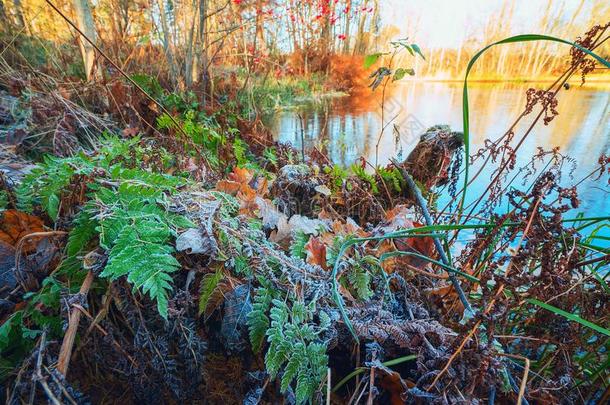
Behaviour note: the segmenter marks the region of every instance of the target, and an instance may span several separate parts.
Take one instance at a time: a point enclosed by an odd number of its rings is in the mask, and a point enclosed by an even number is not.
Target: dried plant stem
[[[448,361],[439,374],[438,373],[429,387],[426,391],[430,391],[435,386],[439,379],[443,376],[457,356],[462,350],[465,345],[479,328],[482,322],[481,320],[478,320],[470,331],[462,341],[455,352],[451,356]],[[535,203],[531,214],[525,229],[519,241],[519,243],[512,256],[515,257],[519,251],[523,241],[529,232],[541,198],[538,198]],[[483,314],[486,315],[490,312],[497,298],[500,296],[504,289],[504,284],[500,284],[494,296],[486,308]],[[511,260],[508,265],[505,272],[507,278],[512,267],[513,260]]]
[[[331,367],[327,368],[327,380],[326,399],[326,405],[331,405]]]
[[[520,385],[518,394],[517,405],[521,405],[523,403],[524,397],[525,392],[527,384],[527,379],[529,374],[530,366],[530,361],[527,357],[516,355],[504,353],[499,353],[499,355],[506,357],[518,359],[523,360],[525,364],[524,366],[524,370]]]
[[[34,378],[42,387],[46,394],[49,401],[50,402],[55,405],[61,405],[61,403],[53,393],[42,374],[41,366],[42,368],[42,353],[44,352],[46,344],[46,331],[43,332],[39,346],[36,364],[36,372]],[[34,398],[35,390],[31,390],[30,403],[34,403]]]
[[[422,210],[425,220],[427,226],[432,226],[434,225],[429,212],[426,202],[421,193],[421,192],[415,182],[405,168],[400,165],[396,160],[392,159],[392,163],[399,169],[401,173],[415,197],[416,201]],[[473,313],[473,310],[467,298],[465,293],[461,287],[460,283],[456,276],[452,273],[448,273],[449,278],[458,295],[459,299],[470,317]],[[433,236],[433,242],[441,260],[446,266],[450,265],[450,263],[439,238]]]
[[[69,325],[63,340],[62,343],[58,359],[57,370],[66,376],[76,335],[82,312],[76,308],[71,308],[69,318]],[[86,276],[80,289],[79,294],[86,296],[88,293],[94,278],[94,273],[90,270]]]

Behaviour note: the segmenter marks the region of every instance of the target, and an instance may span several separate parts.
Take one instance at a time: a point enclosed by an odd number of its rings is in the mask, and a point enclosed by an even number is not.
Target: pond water
[[[385,129],[379,141],[382,124],[380,91],[362,96],[329,99],[274,113],[266,122],[278,140],[301,148],[303,136],[305,148],[320,147],[335,164],[349,165],[362,155],[372,163],[387,164],[392,157],[405,158],[417,142],[421,133],[434,124],[449,124],[453,130],[462,130],[462,82],[435,82],[413,81],[396,84],[386,98],[384,110],[384,123],[394,119]],[[598,166],[598,157],[603,153],[610,154],[610,84],[586,84],[582,87],[577,84],[559,93],[557,110],[560,114],[546,126],[539,122],[517,153],[517,168],[527,164],[540,147],[547,149],[559,147],[562,154],[573,157],[577,167],[571,178],[567,173],[561,181],[565,185],[575,184]],[[471,132],[471,153],[483,146],[485,139],[494,140],[504,134],[525,106],[526,90],[531,87],[543,90],[548,83],[523,83],[492,82],[469,84]],[[582,212],[588,216],[610,215],[610,188],[606,178],[602,181],[584,181],[578,188],[581,205],[570,217]],[[483,170],[479,179],[469,189],[468,200],[476,199],[485,189],[495,165],[489,164]],[[519,139],[531,123],[538,110],[534,110],[515,130],[515,140]],[[477,173],[477,162],[472,166],[471,173]],[[520,187],[522,182],[515,181],[513,186]]]

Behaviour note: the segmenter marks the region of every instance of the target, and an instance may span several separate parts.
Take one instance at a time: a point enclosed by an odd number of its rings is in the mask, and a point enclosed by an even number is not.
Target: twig
[[[40,384],[44,390],[50,402],[51,402],[55,405],[61,405],[61,403],[56,397],[51,390],[42,374],[41,368],[42,364],[42,353],[44,352],[46,343],[46,331],[43,331],[38,351],[36,366],[36,374],[35,372],[34,380]],[[32,394],[29,398],[32,403],[34,398]]]
[[[331,367],[327,368],[327,380],[326,399],[326,405],[331,405]]]
[[[69,317],[69,324],[60,349],[57,366],[57,370],[65,376],[66,376],[70,360],[75,339],[82,312],[75,307],[71,309]],[[92,284],[94,277],[94,273],[90,270],[86,276],[80,289],[78,294],[86,296]]]
[[[55,374],[51,372],[47,366],[44,366],[45,371],[48,373],[64,395],[72,405],[78,405],[67,390],[63,383],[59,380]]]

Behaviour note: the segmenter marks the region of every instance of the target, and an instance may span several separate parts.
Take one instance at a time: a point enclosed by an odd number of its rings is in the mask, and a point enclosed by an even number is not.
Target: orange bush
[[[368,74],[363,65],[364,56],[337,54],[330,57],[330,68],[328,80],[329,86],[334,89],[347,92],[351,94],[358,93],[367,89],[367,80]]]

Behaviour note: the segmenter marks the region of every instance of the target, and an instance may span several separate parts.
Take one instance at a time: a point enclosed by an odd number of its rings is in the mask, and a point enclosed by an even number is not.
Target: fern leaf
[[[302,366],[306,365],[306,349],[304,343],[298,341],[294,346],[289,359],[285,368],[284,373],[281,380],[281,387],[280,389],[282,393],[285,393],[289,386],[297,375],[298,371]]]
[[[294,233],[292,242],[290,246],[290,252],[292,256],[298,258],[305,259],[306,253],[305,247],[309,240],[309,235],[304,233],[303,231],[299,230]]]
[[[171,284],[172,278],[170,274],[178,270],[180,265],[173,256],[174,250],[171,246],[164,244],[170,236],[169,228],[164,224],[151,219],[137,221],[132,226],[127,225],[119,232],[117,240],[110,250],[108,262],[101,276],[113,279],[127,275],[127,281],[139,288],[152,299],[156,301],[159,312],[163,317],[167,319],[168,301],[168,292],[172,289]]]
[[[351,270],[348,274],[348,279],[350,283],[354,288],[358,297],[365,300],[370,298],[374,294],[370,288],[371,274],[364,269],[360,266],[357,265],[351,269]]]
[[[300,368],[297,378],[297,383],[295,391],[296,401],[297,404],[302,404],[308,401],[313,394],[316,388],[315,382],[311,377],[306,368]]]
[[[66,247],[66,253],[68,258],[76,257],[85,248],[88,243],[94,236],[96,232],[97,221],[93,219],[87,211],[83,209],[77,216],[74,221],[74,226],[69,235]]]
[[[199,315],[205,313],[207,306],[209,300],[212,295],[220,282],[224,277],[223,271],[219,269],[214,273],[208,273],[203,276],[200,287],[199,310]]]
[[[252,311],[248,314],[247,321],[249,329],[249,336],[252,348],[255,353],[260,352],[269,326],[269,319],[266,314],[270,306],[273,295],[270,289],[264,286],[257,290],[254,300]]]

